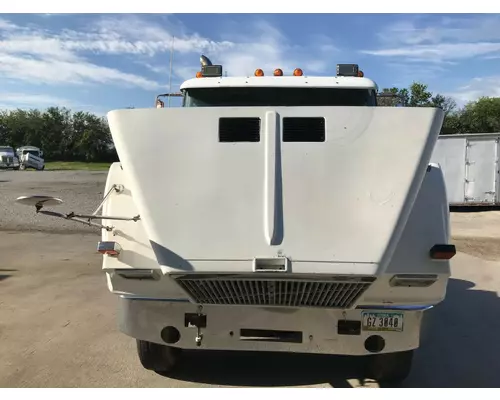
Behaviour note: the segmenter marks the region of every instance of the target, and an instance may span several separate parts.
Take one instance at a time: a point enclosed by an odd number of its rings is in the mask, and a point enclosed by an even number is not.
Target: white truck
[[[16,149],[16,152],[20,162],[20,169],[24,170],[28,168],[32,168],[39,171],[43,171],[45,169],[45,165],[43,157],[43,152],[40,148],[33,146],[23,146]]]
[[[102,227],[102,241],[98,243],[110,292],[119,295],[119,330],[137,340],[138,356],[144,368],[162,373],[174,369],[184,349],[246,350],[332,354],[364,357],[367,377],[386,382],[401,382],[411,370],[412,353],[419,347],[423,319],[430,308],[444,300],[455,248],[449,241],[449,212],[442,170],[429,161],[443,121],[443,110],[433,108],[377,107],[377,86],[353,64],[337,65],[337,76],[319,77],[305,76],[299,68],[287,77],[279,68],[268,77],[259,68],[252,77],[223,77],[222,68],[203,57],[201,72],[181,85],[182,107],[164,108],[160,99],[152,109],[119,109],[108,113],[109,126],[120,160],[110,166],[103,202],[93,215],[61,214],[41,208],[60,203],[60,199],[41,196],[19,197],[18,202],[38,207],[36,211]]]
[[[19,170],[20,166],[19,160],[11,146],[0,146],[0,168],[3,169],[8,169]]]

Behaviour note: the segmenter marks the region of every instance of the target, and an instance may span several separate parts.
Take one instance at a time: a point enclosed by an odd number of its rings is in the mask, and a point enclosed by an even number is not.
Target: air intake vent
[[[192,276],[186,275],[176,279],[177,283],[189,294],[196,303],[201,304],[228,305],[284,306],[293,307],[340,308],[351,308],[356,301],[368,288],[375,279],[374,277],[338,277],[325,280],[317,279],[293,279],[257,278],[234,275],[204,276]]]
[[[325,142],[325,119],[322,117],[303,117],[301,118],[283,118],[283,142]]]
[[[260,118],[219,118],[219,142],[260,142]]]

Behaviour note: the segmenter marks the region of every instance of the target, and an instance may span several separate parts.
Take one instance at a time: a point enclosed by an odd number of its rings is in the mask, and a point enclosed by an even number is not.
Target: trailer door
[[[465,189],[464,184],[466,171],[465,170],[465,161],[467,140],[457,135],[456,137],[441,137],[437,142],[432,155],[431,162],[438,163],[441,167],[444,175],[448,200],[451,205],[462,205],[465,201]]]
[[[497,187],[497,139],[468,139],[466,151],[465,201],[472,203],[480,203],[491,204],[495,203]]]

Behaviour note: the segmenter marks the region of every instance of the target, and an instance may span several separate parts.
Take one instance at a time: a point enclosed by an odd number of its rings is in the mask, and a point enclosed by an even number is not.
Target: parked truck
[[[20,166],[19,160],[11,146],[0,146],[0,168],[3,169],[9,169],[18,170]]]
[[[422,323],[429,309],[444,300],[455,248],[450,242],[448,202],[441,167],[429,162],[443,122],[443,111],[435,108],[377,107],[377,86],[353,64],[338,64],[336,76],[307,76],[298,68],[288,75],[278,68],[268,76],[259,68],[253,76],[223,77],[222,67],[202,56],[200,73],[181,85],[182,107],[166,108],[161,100],[152,108],[114,110],[108,114],[109,125],[120,161],[110,165],[103,202],[93,215],[64,214],[43,210],[49,205],[58,205],[62,200],[45,196],[23,196],[18,202],[36,206],[36,211],[101,227],[103,239],[98,243],[109,290],[119,296],[119,330],[137,340],[138,357],[144,368],[162,373],[174,370],[185,349],[294,352],[353,356],[363,358],[367,376],[385,382],[402,382],[410,372],[413,352],[419,347]]]
[[[20,162],[20,169],[23,170],[30,168],[41,171],[45,169],[45,165],[43,157],[43,152],[40,148],[33,146],[23,146],[16,149],[16,153],[18,158]]]

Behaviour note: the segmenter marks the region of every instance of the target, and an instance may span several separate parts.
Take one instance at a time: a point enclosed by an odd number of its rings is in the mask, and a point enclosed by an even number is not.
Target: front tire
[[[368,377],[374,379],[380,383],[394,384],[396,385],[402,383],[407,378],[411,371],[414,350],[401,352],[370,355],[367,364],[367,373]]]
[[[154,371],[158,373],[167,373],[172,371],[178,363],[181,355],[181,349],[141,340],[137,340],[137,349],[140,362],[145,369]]]

